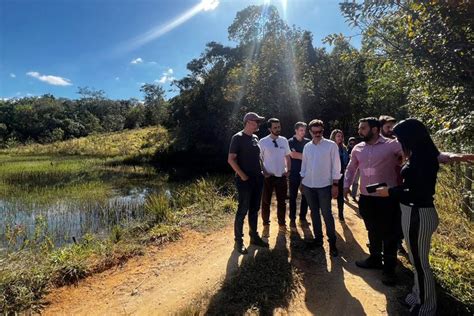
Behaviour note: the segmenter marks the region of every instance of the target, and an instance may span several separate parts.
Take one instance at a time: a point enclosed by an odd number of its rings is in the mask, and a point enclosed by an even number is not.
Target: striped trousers
[[[404,236],[408,250],[410,260],[414,268],[414,285],[411,293],[406,297],[405,301],[412,306],[410,310],[412,315],[435,315],[436,311],[436,299],[435,284],[432,272],[429,263],[429,253],[431,245],[431,238],[438,225],[439,221],[435,207],[421,208],[401,204],[402,218],[402,227]]]

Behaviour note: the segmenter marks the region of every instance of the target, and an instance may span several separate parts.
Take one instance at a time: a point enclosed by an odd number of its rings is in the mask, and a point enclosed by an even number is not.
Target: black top
[[[289,147],[292,152],[295,152],[302,153],[304,147],[309,141],[310,143],[310,139],[304,137],[302,141],[298,141],[298,139],[294,136],[292,137],[288,139]],[[302,160],[298,159],[295,159],[291,158],[291,167],[290,176],[299,176],[301,170]]]
[[[260,148],[258,145],[258,137],[255,135],[250,136],[241,131],[232,136],[230,144],[229,153],[237,154],[237,163],[247,176],[252,176],[257,175],[262,173],[260,161]]]
[[[436,182],[439,165],[436,158],[417,161],[416,157],[411,157],[409,162],[404,165],[401,171],[401,175],[403,179],[403,184],[389,189],[389,195],[398,198],[402,204],[420,207],[433,207]]]

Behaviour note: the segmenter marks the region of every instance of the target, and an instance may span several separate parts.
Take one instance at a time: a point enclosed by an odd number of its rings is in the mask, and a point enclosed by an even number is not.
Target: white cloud
[[[47,83],[52,85],[61,86],[68,86],[72,85],[71,81],[69,79],[58,76],[48,75],[43,75],[39,73],[34,71],[29,72],[25,74],[39,80]]]
[[[174,72],[173,69],[169,68],[166,72],[164,72],[161,78],[154,81],[163,84],[168,83],[166,82],[171,82],[176,79],[175,78],[173,75]]]
[[[131,63],[132,64],[139,64],[143,63],[143,59],[139,57],[137,58],[132,60]]]
[[[150,62],[148,63],[152,65],[157,65],[157,62],[153,61],[152,61]]]
[[[16,75],[14,73],[10,73],[10,77],[12,78],[16,78]]]
[[[115,80],[118,81],[121,79],[119,77],[115,77]]]

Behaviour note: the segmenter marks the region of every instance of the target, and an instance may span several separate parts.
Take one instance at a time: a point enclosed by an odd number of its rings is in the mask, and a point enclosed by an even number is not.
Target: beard
[[[276,136],[279,136],[281,133],[281,131],[272,132],[274,131],[271,132],[271,133]]]
[[[374,134],[371,130],[370,130],[366,136],[362,135],[359,135],[362,137],[363,141],[367,142],[371,140],[373,138]]]

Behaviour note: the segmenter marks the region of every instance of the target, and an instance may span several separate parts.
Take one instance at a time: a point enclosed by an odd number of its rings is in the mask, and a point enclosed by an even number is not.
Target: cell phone
[[[366,186],[366,189],[368,193],[375,193],[377,188],[384,187],[388,186],[387,185],[386,183],[374,183],[376,184],[371,184]]]

